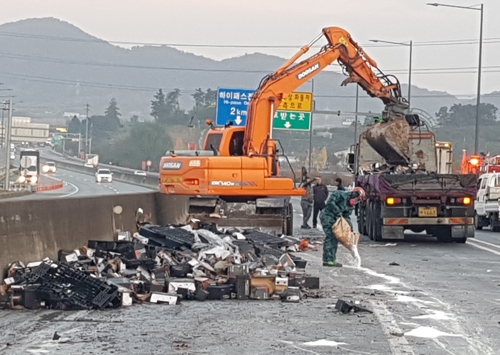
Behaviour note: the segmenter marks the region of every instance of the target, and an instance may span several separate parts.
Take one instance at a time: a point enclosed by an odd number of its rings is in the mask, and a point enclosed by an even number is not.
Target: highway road
[[[304,252],[299,255],[308,261],[306,272],[321,277],[321,298],[308,298],[295,305],[273,301],[186,301],[177,306],[155,305],[148,304],[107,311],[59,311],[49,310],[0,312],[0,327],[5,330],[0,335],[0,354],[109,354],[137,352],[152,354],[178,353],[179,342],[192,354],[284,354],[447,355],[500,355],[500,339],[498,335],[500,324],[500,234],[485,230],[478,232],[476,239],[469,239],[466,244],[440,243],[434,238],[421,234],[408,234],[404,240],[375,243],[363,236],[360,242],[361,268],[352,267],[352,258],[344,247],[339,246],[338,259],[345,266],[341,268],[328,268],[321,265],[322,250]],[[353,303],[374,313],[341,314],[333,310],[338,298]],[[87,193],[115,193],[106,186],[96,185],[86,176],[69,176],[70,172],[60,172],[73,181],[84,180],[94,188],[87,187]],[[294,235],[298,237],[322,237],[322,231],[296,228]],[[299,227],[301,223],[300,199],[294,198],[295,226]],[[60,340],[51,340],[55,332],[60,336]],[[141,324],[139,332],[136,326],[138,319]]]
[[[53,174],[44,175],[44,178],[49,179],[56,179],[63,180],[64,184],[64,187],[60,189],[40,192],[15,198],[15,200],[43,199],[50,198],[83,197],[109,195],[123,193],[134,193],[149,192],[155,189],[122,182],[114,181],[111,183],[96,183],[93,175],[84,174],[84,173],[67,170],[62,168],[58,168],[57,173]]]
[[[333,270],[325,269],[324,278],[332,277],[336,286],[343,284],[342,295],[352,294],[372,309],[387,337],[390,348],[389,354],[452,354],[456,355],[469,354],[479,355],[500,354],[500,340],[498,336],[500,325],[500,234],[486,230],[476,232],[476,238],[469,238],[466,244],[441,243],[425,234],[407,233],[404,240],[375,243],[365,236],[361,237],[359,249],[362,260],[362,269],[353,269],[353,259],[344,247],[339,246],[338,254],[339,260],[346,267]],[[299,198],[293,198],[295,216],[294,221],[296,235],[322,235],[321,227],[317,230],[300,230],[302,216]],[[308,253],[310,262],[321,263],[321,253]],[[372,354],[367,345],[362,350]],[[357,229],[354,214],[351,219]]]

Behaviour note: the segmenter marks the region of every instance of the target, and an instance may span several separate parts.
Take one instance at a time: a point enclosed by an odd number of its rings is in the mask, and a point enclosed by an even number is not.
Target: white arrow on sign
[[[235,119],[236,124],[239,125],[242,123],[242,120],[240,116],[236,116],[238,117]]]
[[[290,128],[292,126],[290,122],[288,120],[284,125],[286,128]]]

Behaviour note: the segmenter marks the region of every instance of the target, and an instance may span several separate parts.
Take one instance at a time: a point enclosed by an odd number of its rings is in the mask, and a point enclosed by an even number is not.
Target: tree
[[[476,105],[466,104],[468,105],[455,104],[448,109],[447,107],[441,107],[439,111],[436,113],[436,117],[443,126],[470,126],[475,125],[476,119]],[[479,124],[486,126],[493,125],[496,121],[496,113],[498,110],[493,104],[487,103],[481,103],[479,107]]]
[[[68,125],[68,133],[81,133],[81,129],[82,123],[76,115],[71,119],[71,120]]]
[[[115,98],[112,98],[107,109],[105,111],[105,119],[108,121],[105,126],[109,129],[106,129],[110,131],[115,131],[119,128],[121,124],[120,119],[121,114],[117,105],[117,102]]]
[[[180,89],[177,88],[172,91],[168,93],[165,99],[165,103],[168,115],[167,123],[176,124],[184,124],[187,120],[187,116],[184,111],[180,109],[179,101],[180,95],[181,97]]]
[[[101,142],[99,149],[95,149],[102,158],[103,161],[110,161],[114,164],[127,167],[140,169],[142,161],[149,160],[153,161],[153,166],[157,166],[161,158],[168,150],[172,150],[174,146],[171,139],[167,133],[165,127],[158,123],[154,122],[146,122],[137,125],[133,125],[127,137],[120,139],[113,143],[109,141]]]
[[[138,115],[133,115],[130,119],[131,123],[135,124],[139,122],[139,119]]]
[[[215,116],[215,109],[217,97],[217,91],[209,88],[205,93],[201,88],[196,89],[194,94],[190,95],[194,98],[195,104],[188,114],[189,117],[194,116],[197,121],[207,119],[213,119]]]
[[[184,124],[187,120],[187,116],[184,111],[180,109],[179,103],[179,99],[181,95],[180,90],[176,88],[171,92],[169,92],[166,96],[161,89],[154,96],[155,100],[151,101],[151,114],[155,119],[156,122],[164,124]]]
[[[155,100],[151,101],[151,116],[153,116],[155,120],[155,122],[160,123],[166,123],[168,118],[168,111],[166,106],[165,97],[164,93],[163,93],[162,89],[158,89],[160,90],[154,95]]]

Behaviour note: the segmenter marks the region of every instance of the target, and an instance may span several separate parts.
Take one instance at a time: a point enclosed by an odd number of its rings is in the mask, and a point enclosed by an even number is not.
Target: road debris
[[[335,309],[341,313],[346,314],[346,313],[363,312],[373,313],[373,312],[367,309],[358,306],[341,299],[338,299],[338,300],[335,306]]]
[[[319,278],[307,275],[305,271],[307,261],[291,253],[307,249],[313,242],[306,244],[304,240],[286,236],[279,237],[253,230],[220,229],[214,224],[203,224],[194,219],[190,224],[182,226],[161,226],[146,224],[141,225],[137,234],[121,233],[115,241],[88,240],[87,245],[74,250],[60,250],[57,260],[45,259],[27,264],[17,261],[9,265],[0,292],[0,309],[32,309],[45,308],[66,310],[75,309],[99,309],[125,307],[144,302],[173,305],[192,300],[202,301],[231,299],[240,300],[254,299],[259,300],[275,299],[285,302],[300,302],[307,290],[319,289]]]

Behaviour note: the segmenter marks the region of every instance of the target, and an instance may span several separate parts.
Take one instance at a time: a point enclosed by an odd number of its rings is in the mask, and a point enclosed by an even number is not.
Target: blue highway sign
[[[235,126],[245,126],[247,121],[248,106],[253,94],[256,90],[228,88],[218,88],[217,93],[216,120],[216,125],[222,126],[232,121]]]

